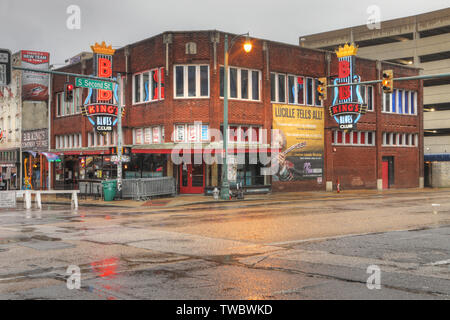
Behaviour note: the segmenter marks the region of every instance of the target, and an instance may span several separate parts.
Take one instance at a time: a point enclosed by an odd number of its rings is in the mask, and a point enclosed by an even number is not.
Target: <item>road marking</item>
[[[446,259],[448,260],[444,260],[431,263],[425,265],[430,266],[437,266],[450,264],[450,259]]]

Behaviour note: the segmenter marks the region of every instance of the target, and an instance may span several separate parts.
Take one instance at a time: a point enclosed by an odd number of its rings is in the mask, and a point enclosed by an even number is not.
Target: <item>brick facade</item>
[[[219,128],[223,118],[223,99],[219,98],[220,68],[224,62],[224,33],[215,31],[200,31],[196,32],[167,32],[117,50],[114,56],[114,75],[118,72],[126,76],[125,92],[126,112],[123,122],[125,145],[132,145],[132,128],[156,125],[165,125],[165,142],[170,143],[174,125],[178,123],[192,123],[197,120],[209,124],[210,128]],[[395,156],[395,184],[391,187],[417,187],[423,174],[422,85],[420,81],[396,82],[395,88],[418,91],[417,116],[386,114],[382,112],[382,94],[381,85],[374,85],[374,112],[369,112],[363,116],[358,124],[358,130],[376,131],[376,142],[374,147],[332,146],[332,130],[339,126],[325,109],[325,153],[323,182],[319,184],[314,180],[272,184],[273,190],[278,191],[311,190],[325,190],[326,181],[336,184],[338,177],[343,188],[377,188],[377,180],[382,179],[382,157],[387,156]],[[240,38],[230,51],[229,66],[261,70],[260,101],[247,101],[229,100],[229,123],[255,125],[270,129],[272,125],[272,107],[270,85],[270,72],[300,75],[316,78],[327,76],[335,78],[338,73],[336,56],[322,51],[260,39],[252,39],[253,49],[249,54],[244,53],[242,48],[243,38]],[[175,64],[209,64],[210,86],[210,98],[188,99],[174,99],[174,68]],[[160,67],[165,67],[165,100],[132,105],[132,74]],[[54,75],[52,86],[53,92],[52,107],[52,149],[55,150],[55,136],[69,134],[82,133],[83,150],[87,148],[88,132],[92,132],[92,126],[84,116],[78,115],[56,117],[56,93],[63,91],[65,77]],[[360,75],[362,81],[380,79],[381,70],[393,69],[396,77],[418,75],[417,69],[391,65],[380,64],[378,69],[376,61],[357,58],[356,73]],[[419,147],[413,148],[382,147],[382,132],[391,132],[419,134]],[[88,74],[92,74],[92,59],[59,69],[62,71]],[[197,55],[186,54],[186,45],[189,41],[197,44]],[[328,99],[324,104],[324,109],[332,103],[332,90],[328,89]],[[83,98],[88,90],[85,88]]]

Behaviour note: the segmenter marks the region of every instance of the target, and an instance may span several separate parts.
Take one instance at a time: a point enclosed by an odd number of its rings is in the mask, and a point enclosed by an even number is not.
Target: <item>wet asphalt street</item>
[[[69,206],[46,205],[43,210],[0,209],[0,299],[358,299],[450,299],[450,191],[404,192],[394,194],[374,194],[363,196],[348,196],[297,198],[285,195],[278,201],[251,201],[211,204],[201,204],[170,208],[118,208],[84,207],[72,211]],[[75,283],[67,270],[79,268],[81,275],[81,288],[68,289]],[[367,284],[368,277],[379,275],[380,288],[369,289]],[[376,277],[372,277],[370,283],[377,284]]]

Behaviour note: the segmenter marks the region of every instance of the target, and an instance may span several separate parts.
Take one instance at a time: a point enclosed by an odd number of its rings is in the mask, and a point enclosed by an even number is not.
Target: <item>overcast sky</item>
[[[298,36],[364,24],[368,21],[367,8],[372,5],[380,6],[382,21],[450,7],[450,0],[311,0],[229,0],[225,1],[211,0],[43,0],[36,1],[26,0],[0,0],[0,48],[8,48],[14,52],[21,50],[37,50],[51,52],[51,64],[63,64],[66,59],[75,55],[82,51],[90,51],[90,45],[104,40],[115,47],[119,47],[171,30],[206,30],[215,29],[235,33],[244,33],[248,31],[255,37],[294,44],[298,44]],[[77,5],[81,10],[81,28],[77,30],[70,30],[65,26],[69,16],[66,12],[69,5]]]

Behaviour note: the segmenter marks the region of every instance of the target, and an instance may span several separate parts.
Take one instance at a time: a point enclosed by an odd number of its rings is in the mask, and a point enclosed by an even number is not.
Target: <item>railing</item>
[[[85,197],[94,197],[94,199],[101,198],[103,197],[103,189],[102,182],[98,180],[94,180],[88,181],[90,180],[86,180],[84,181],[79,181],[78,186],[79,184],[80,196],[81,197],[85,199],[87,198]]]
[[[152,197],[164,195],[176,195],[175,180],[173,177],[161,177],[159,178],[153,178],[131,179],[124,179],[122,182],[122,198],[131,198],[135,200],[144,200],[148,199]]]

